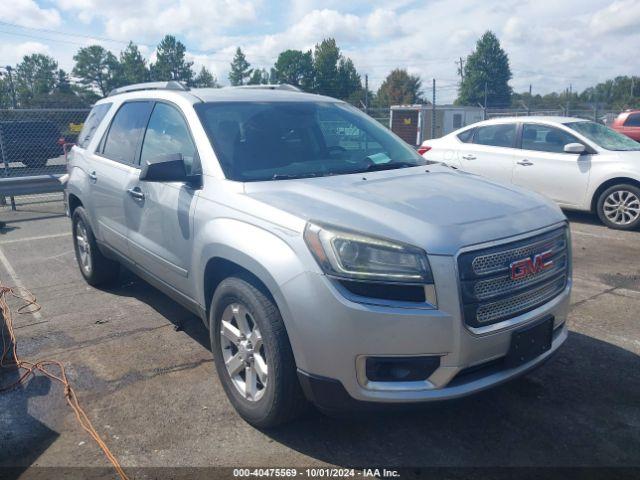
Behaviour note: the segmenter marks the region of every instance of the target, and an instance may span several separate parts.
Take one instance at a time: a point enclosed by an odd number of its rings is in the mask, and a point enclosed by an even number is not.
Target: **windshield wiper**
[[[271,178],[271,180],[281,180],[296,179],[311,178],[324,176],[331,175],[326,173],[308,173],[304,174],[274,174]]]
[[[410,162],[391,162],[387,163],[380,164],[372,163],[368,165],[363,169],[357,171],[362,172],[367,172],[387,170],[406,168],[420,166],[422,165],[416,163]]]

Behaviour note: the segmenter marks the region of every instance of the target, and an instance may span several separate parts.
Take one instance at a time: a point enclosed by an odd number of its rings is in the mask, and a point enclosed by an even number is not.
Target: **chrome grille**
[[[536,242],[532,244],[503,251],[495,252],[488,254],[475,257],[472,264],[473,270],[476,275],[487,275],[508,268],[509,264],[513,261],[539,253],[547,250],[551,250],[555,253],[566,249],[566,234],[563,230],[555,236]]]
[[[563,275],[562,277],[550,283],[546,283],[541,287],[529,290],[524,293],[495,302],[483,304],[478,309],[476,314],[478,322],[482,324],[488,324],[498,319],[502,319],[506,317],[512,317],[523,311],[541,304],[553,298],[563,290],[567,279]]]
[[[547,302],[562,292],[566,286],[569,261],[567,228],[563,227],[546,233],[496,246],[463,253],[458,258],[464,319],[468,325],[476,327],[487,325],[520,315]],[[549,268],[515,280],[511,278],[510,266],[513,262],[533,257],[544,252],[549,252],[554,265]]]
[[[562,255],[554,259],[554,266],[548,270],[542,272],[536,275],[529,274],[525,277],[516,280],[512,280],[509,274],[485,280],[481,280],[475,283],[474,290],[477,300],[485,300],[516,290],[522,289],[528,286],[536,284],[543,280],[556,276],[560,271],[564,272],[566,265],[566,255]]]

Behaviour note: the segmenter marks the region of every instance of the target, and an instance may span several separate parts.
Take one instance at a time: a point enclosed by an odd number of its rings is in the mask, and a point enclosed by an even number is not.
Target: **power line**
[[[0,21],[0,25],[3,25],[22,29],[54,34],[59,35],[71,37],[77,37],[89,39],[122,44],[127,45],[129,41],[118,40],[113,38],[98,36],[89,35],[78,33],[66,32],[58,30],[24,26],[7,22]],[[150,47],[151,45],[140,42],[133,42],[139,45]],[[1,32],[4,33],[9,33],[7,32]]]

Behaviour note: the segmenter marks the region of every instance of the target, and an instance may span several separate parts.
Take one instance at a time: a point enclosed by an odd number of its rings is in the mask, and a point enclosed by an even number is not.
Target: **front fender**
[[[598,199],[594,197],[600,188],[600,187],[615,180],[619,180],[623,184],[628,178],[640,184],[640,173],[630,168],[629,169],[617,170],[614,172],[609,172],[605,175],[599,176],[596,178],[592,178],[586,198],[585,205],[585,209],[590,209],[593,203]]]
[[[301,234],[290,230],[282,229],[279,234],[283,237],[290,236],[290,242],[286,241],[275,233],[253,224],[229,218],[217,218],[210,221],[200,229],[194,243],[193,264],[193,277],[197,284],[195,289],[198,303],[204,308],[208,300],[204,290],[206,265],[211,259],[220,258],[233,262],[252,273],[268,288],[274,299],[284,321],[293,346],[295,342],[296,331],[287,300],[282,294],[281,286],[307,270],[300,257],[288,243],[302,242]]]

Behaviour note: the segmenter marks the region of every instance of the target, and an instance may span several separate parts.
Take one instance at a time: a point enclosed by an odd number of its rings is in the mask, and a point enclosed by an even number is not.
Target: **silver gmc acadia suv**
[[[342,101],[304,93],[288,85],[191,90],[176,82],[133,85],[116,90],[95,105],[68,160],[67,201],[78,265],[88,284],[99,285],[115,279],[122,264],[201,317],[210,332],[211,347],[219,378],[232,404],[243,418],[257,427],[271,427],[293,419],[310,401],[329,412],[388,403],[415,403],[460,397],[497,385],[533,369],[553,354],[567,338],[566,318],[571,286],[571,249],[567,220],[558,208],[540,196],[427,161],[385,127]]]

